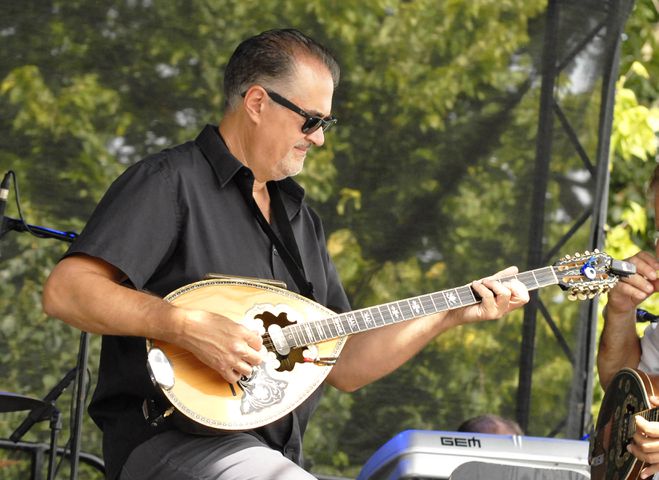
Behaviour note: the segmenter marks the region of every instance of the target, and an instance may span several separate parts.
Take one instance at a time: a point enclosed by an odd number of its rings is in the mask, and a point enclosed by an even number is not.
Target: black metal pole
[[[604,228],[606,224],[609,182],[609,154],[615,96],[615,86],[618,76],[621,36],[624,25],[633,6],[633,0],[610,2],[610,8],[606,21],[606,37],[609,43],[606,50],[608,54],[603,66],[603,71],[597,152],[596,151],[595,189],[593,204],[593,216],[590,235],[590,248],[602,248],[604,241]],[[582,346],[577,352],[577,361],[571,393],[567,430],[568,438],[581,438],[588,434],[592,425],[592,416],[591,412],[594,384],[593,373],[595,369],[595,357],[598,317],[597,298],[581,307],[577,345]]]
[[[50,480],[54,480],[55,476],[56,455],[58,434],[61,428],[61,413],[55,407],[53,401],[53,413],[50,422],[50,452],[47,478]]]
[[[74,413],[74,422],[71,437],[71,451],[70,480],[77,480],[79,463],[80,449],[80,442],[86,395],[86,376],[88,361],[89,336],[87,332],[82,331],[80,337],[80,343],[78,357],[76,383],[76,391]]]
[[[542,77],[539,120],[536,144],[536,161],[533,181],[534,185],[530,220],[528,262],[529,269],[538,268],[543,260],[542,250],[543,246],[545,200],[552,146],[554,90],[557,58],[556,53],[556,42],[559,18],[558,1],[550,0],[547,8],[542,65]],[[522,331],[522,342],[520,350],[519,376],[516,412],[517,421],[524,431],[528,430],[530,409],[536,326],[539,301],[538,292],[531,292],[529,303],[525,309]]]

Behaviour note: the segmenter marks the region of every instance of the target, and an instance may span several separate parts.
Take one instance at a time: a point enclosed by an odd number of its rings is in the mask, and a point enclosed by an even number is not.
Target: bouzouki
[[[148,368],[152,379],[171,404],[165,415],[176,410],[201,426],[222,430],[242,430],[255,428],[274,422],[294,409],[312,394],[328,375],[349,335],[432,314],[479,303],[480,299],[468,285],[340,314],[335,313],[303,296],[262,282],[235,278],[212,278],[183,286],[164,298],[175,305],[219,313],[261,333],[267,353],[262,364],[255,367],[249,378],[244,377],[235,383],[229,383],[190,353],[173,344],[155,340],[147,340]],[[599,251],[564,257],[552,266],[520,273],[501,280],[518,279],[530,290],[556,284],[567,290],[570,300],[593,298],[596,294],[608,291],[617,281],[619,276],[634,273],[634,265],[618,261]]]
[[[638,415],[650,421],[659,421],[659,408],[652,408],[649,401],[649,396],[659,395],[659,376],[651,375],[636,369],[624,368],[615,375],[606,391],[600,409],[595,432],[591,440],[589,460],[592,480],[617,480],[638,479],[641,470],[645,464],[626,450],[636,430],[636,424],[634,418]]]

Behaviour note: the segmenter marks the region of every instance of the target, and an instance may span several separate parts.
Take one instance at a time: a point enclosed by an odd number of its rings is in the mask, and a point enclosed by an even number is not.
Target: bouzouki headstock
[[[618,282],[619,278],[633,274],[636,270],[634,265],[628,262],[617,260],[602,252],[596,250],[592,252],[587,251],[566,256],[558,260],[553,266],[554,271],[557,276],[559,286],[564,290],[568,291],[568,300],[583,300],[592,298],[598,294],[608,292]]]

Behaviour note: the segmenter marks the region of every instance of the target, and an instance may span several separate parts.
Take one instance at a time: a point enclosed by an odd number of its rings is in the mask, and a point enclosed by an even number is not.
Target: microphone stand
[[[61,395],[75,377],[75,399],[73,425],[71,433],[70,474],[70,480],[77,480],[80,451],[80,443],[86,391],[86,373],[88,365],[88,356],[89,336],[87,332],[81,330],[79,349],[76,366],[68,372],[64,378],[45,396],[44,401],[56,411],[54,407],[55,400]],[[73,232],[65,232],[49,228],[27,224],[21,220],[3,216],[0,228],[0,238],[10,231],[29,232],[40,238],[52,238],[68,242],[72,242],[77,238],[77,234]],[[35,407],[24,421],[11,435],[10,439],[16,443],[37,422],[43,417],[43,407]],[[51,420],[51,443],[54,443],[59,427],[59,414],[56,419]],[[49,480],[53,474],[54,462],[56,455],[54,449],[55,445],[51,445],[51,457],[49,467]]]
[[[2,223],[2,227],[0,231],[0,238],[10,231],[25,232],[29,232],[40,238],[53,238],[64,241],[71,242],[77,238],[77,234],[73,232],[65,232],[45,227],[27,224],[21,220],[9,217],[4,217]]]

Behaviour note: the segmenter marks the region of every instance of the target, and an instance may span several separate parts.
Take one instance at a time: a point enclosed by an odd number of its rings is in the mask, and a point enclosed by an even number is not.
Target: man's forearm
[[[641,354],[640,341],[636,332],[635,311],[623,312],[610,312],[605,307],[604,316],[605,322],[600,341],[597,359],[599,377],[602,388],[606,389],[610,381],[617,372],[623,367],[637,368],[639,363]]]
[[[173,307],[157,297],[119,285],[120,272],[106,264],[90,257],[79,256],[66,258],[55,267],[44,288],[43,303],[44,311],[51,316],[57,317],[77,328],[91,333],[115,335],[147,336],[167,340],[176,338],[173,322]]]

